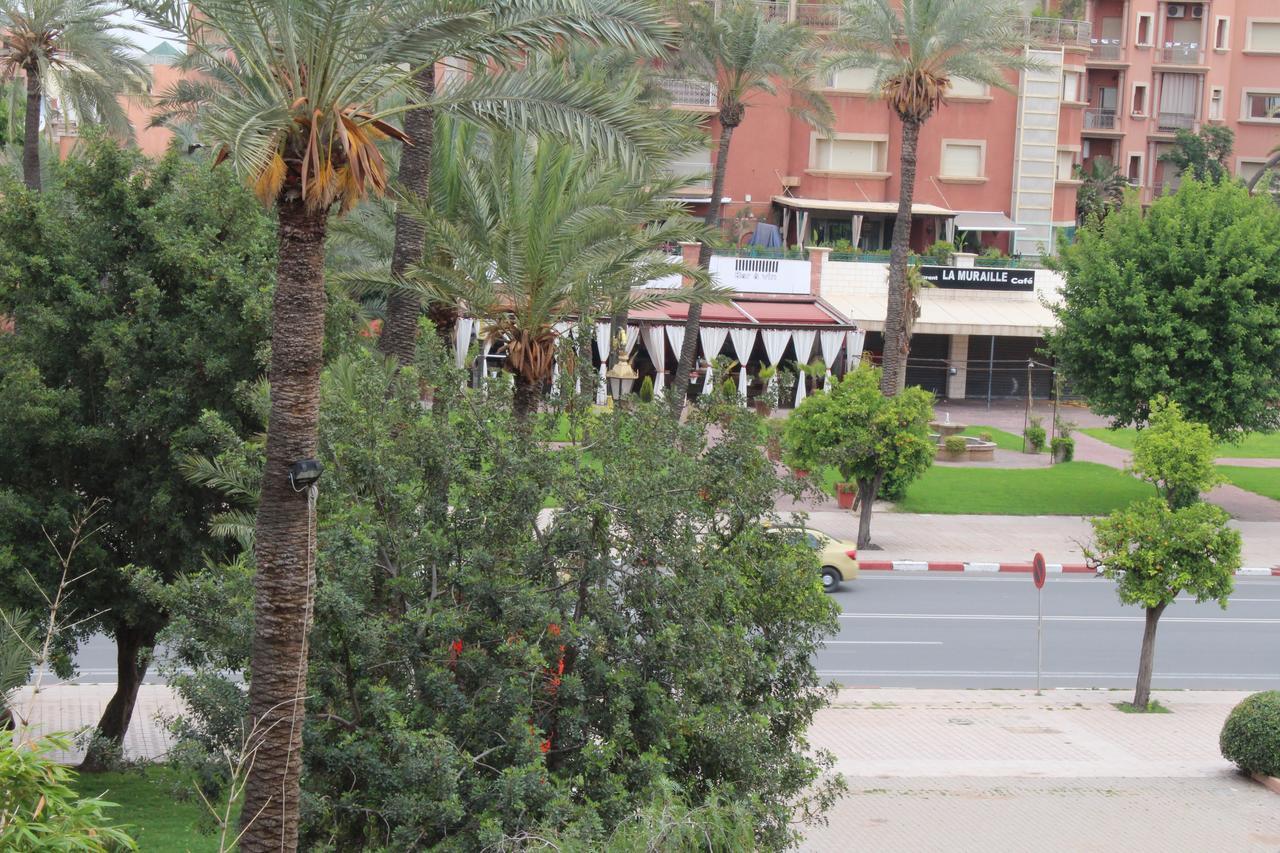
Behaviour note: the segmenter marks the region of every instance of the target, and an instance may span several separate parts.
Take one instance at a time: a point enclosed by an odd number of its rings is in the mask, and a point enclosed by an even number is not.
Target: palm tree
[[[423,297],[475,317],[486,325],[488,338],[506,350],[505,367],[515,376],[514,412],[522,422],[536,409],[543,385],[551,378],[561,322],[593,318],[664,301],[692,301],[715,297],[704,285],[657,293],[633,293],[632,287],[662,276],[691,272],[683,263],[659,251],[663,245],[702,236],[701,224],[682,213],[681,204],[665,200],[680,183],[678,179],[651,179],[630,175],[613,165],[551,138],[535,140],[519,132],[504,132],[437,151],[431,205],[416,204],[411,211],[423,227],[428,252],[422,264],[407,271],[407,282]],[[442,133],[452,132],[442,121]]]
[[[720,208],[733,133],[743,120],[752,100],[759,95],[777,95],[780,84],[792,92],[795,111],[812,123],[827,126],[832,115],[826,100],[812,91],[809,83],[817,59],[815,34],[804,26],[775,19],[753,0],[728,0],[720,4],[688,3],[681,8],[684,42],[675,66],[684,75],[716,84],[717,117],[720,129],[713,171],[710,201],[703,221],[711,234],[719,230],[721,218]],[[685,399],[698,346],[701,308],[697,302],[690,306],[682,348],[671,392],[672,407],[679,411]],[[704,239],[699,251],[699,268],[708,271],[712,252],[711,242]]]
[[[662,25],[653,5],[635,0],[523,0],[484,7],[497,10],[490,24],[450,46],[448,63],[457,71],[470,70],[486,86],[484,70],[519,59],[519,76],[529,75],[529,51],[585,43],[623,48],[633,65],[639,55],[652,57],[665,52],[674,39],[674,32]],[[610,124],[615,124],[628,104],[609,88],[545,73],[540,75],[541,101],[561,100],[561,107],[546,114],[541,127],[597,146],[608,141]],[[415,74],[415,99],[420,105],[404,114],[404,130],[414,141],[401,155],[398,179],[400,195],[410,200],[423,200],[430,186],[435,110],[428,102],[437,91],[436,64],[427,64]],[[406,365],[413,359],[418,320],[422,307],[419,295],[412,289],[400,288],[388,296],[385,325],[379,340],[379,350]],[[395,218],[395,238],[391,262],[393,275],[400,276],[422,260],[424,236],[418,219],[401,210]],[[651,128],[648,136],[639,134],[646,117],[637,112],[627,123],[638,153],[653,155],[662,150],[659,128]],[[454,317],[446,306],[427,306],[438,331],[447,336]]]
[[[118,97],[142,92],[149,76],[138,50],[126,34],[138,28],[118,19],[125,6],[110,0],[0,0],[0,79],[10,80],[20,75],[25,78],[26,94],[23,170],[25,184],[36,192],[41,188],[39,142],[40,118],[46,93],[60,98],[64,118],[75,117],[79,122],[103,124],[122,138],[130,133],[129,121]]]
[[[1092,159],[1087,168],[1082,166],[1076,166],[1076,178],[1082,182],[1078,188],[1076,209],[1078,224],[1083,225],[1094,219],[1101,220],[1123,203],[1125,192],[1131,185],[1110,158],[1100,156]]]
[[[907,265],[919,136],[923,126],[944,103],[954,77],[1011,90],[1005,72],[1036,67],[1025,55],[1025,43],[1013,23],[1022,13],[1013,0],[843,0],[838,29],[832,35],[827,69],[865,68],[874,71],[873,91],[885,99],[902,124],[899,198],[891,245],[889,291],[884,334],[884,350],[881,386],[884,395],[894,395],[903,388],[910,337],[905,309],[908,301]]]

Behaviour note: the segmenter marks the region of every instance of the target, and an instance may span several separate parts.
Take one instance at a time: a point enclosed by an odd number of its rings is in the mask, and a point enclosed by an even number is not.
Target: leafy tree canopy
[[[1082,229],[1075,244],[1064,247],[1056,266],[1066,277],[1063,302],[1053,308],[1060,327],[1049,334],[1049,346],[1076,391],[1118,426],[1145,424],[1151,416],[1150,401],[1160,394],[1177,403],[1187,419],[1206,424],[1216,438],[1234,438],[1242,431],[1271,430],[1280,426],[1280,253],[1280,211],[1270,199],[1252,197],[1236,183],[1207,184],[1189,178],[1175,195],[1162,197],[1145,213],[1135,201],[1127,204],[1095,229]]]
[[[1197,133],[1182,129],[1177,131],[1174,144],[1160,156],[1160,160],[1173,166],[1180,175],[1202,181],[1219,182],[1230,175],[1229,163],[1234,145],[1234,130],[1224,125],[1206,125]]]
[[[1189,505],[1200,499],[1200,494],[1223,480],[1214,465],[1215,444],[1208,428],[1202,424],[1190,422],[1184,418],[1178,405],[1162,397],[1152,401],[1149,425],[1138,433],[1133,454],[1132,469],[1137,475],[1154,484],[1161,497],[1174,509]]]

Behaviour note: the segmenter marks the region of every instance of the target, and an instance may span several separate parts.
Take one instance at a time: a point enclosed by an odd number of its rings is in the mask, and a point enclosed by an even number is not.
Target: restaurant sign
[[[922,276],[936,287],[950,289],[1034,292],[1035,270],[970,267],[931,266],[925,265],[918,268]]]

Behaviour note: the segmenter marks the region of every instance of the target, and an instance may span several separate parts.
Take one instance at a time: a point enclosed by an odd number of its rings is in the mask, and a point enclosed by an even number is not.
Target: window
[[[1280,20],[1249,20],[1248,25],[1248,36],[1246,46],[1246,50],[1255,52],[1280,53]]]
[[[1224,91],[1222,87],[1213,87],[1211,91],[1208,116],[1209,120],[1223,120],[1223,109]]]
[[[1153,14],[1141,13],[1137,17],[1137,30],[1136,45],[1142,47],[1150,47],[1153,43],[1153,33],[1154,29]]]
[[[1062,101],[1069,102],[1076,102],[1080,101],[1080,93],[1081,73],[1074,71],[1064,71],[1062,82]]]
[[[989,87],[985,84],[963,78],[956,77],[951,79],[948,97],[955,99],[976,99],[989,97]]]
[[[1076,151],[1071,150],[1059,150],[1057,156],[1057,168],[1056,181],[1062,181],[1075,180]]]
[[[1134,186],[1141,186],[1143,182],[1143,161],[1144,159],[1142,154],[1130,153],[1126,171],[1126,175],[1130,184]]]
[[[1247,183],[1251,181],[1266,167],[1266,160],[1246,160],[1242,159],[1238,161],[1237,174],[1238,178]]]
[[[1220,51],[1225,51],[1229,50],[1230,19],[1226,17],[1217,17],[1215,21],[1214,49]]]
[[[860,68],[841,69],[828,75],[825,82],[825,88],[843,91],[858,92],[871,92],[874,84],[874,73],[872,69]]]
[[[1136,116],[1145,116],[1147,112],[1148,87],[1146,83],[1135,83],[1133,89],[1132,114]]]
[[[881,174],[885,167],[887,140],[876,138],[842,138],[828,139],[815,136],[811,169],[815,170],[859,174]]]
[[[1280,92],[1246,92],[1244,98],[1244,110],[1242,118],[1249,120],[1280,122]]]
[[[964,141],[952,142],[944,141],[941,162],[940,178],[978,179],[984,177],[985,143],[980,141]]]

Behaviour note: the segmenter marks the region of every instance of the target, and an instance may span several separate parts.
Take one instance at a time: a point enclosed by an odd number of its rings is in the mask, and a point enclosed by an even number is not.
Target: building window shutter
[[[958,144],[948,144],[944,147],[941,174],[947,177],[980,177],[982,173],[982,151],[980,145]]]
[[[1252,22],[1250,28],[1249,49],[1254,50],[1280,52],[1280,22]]]

